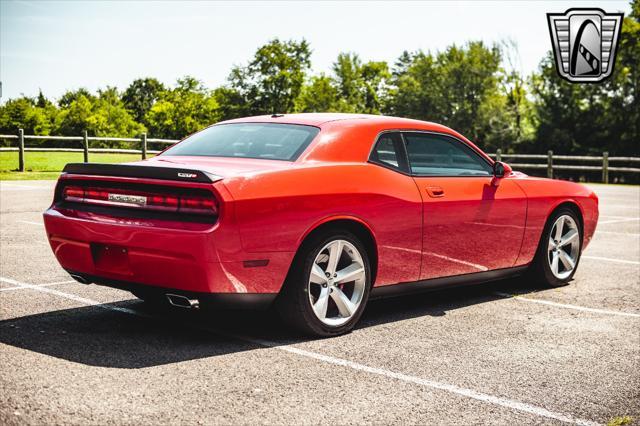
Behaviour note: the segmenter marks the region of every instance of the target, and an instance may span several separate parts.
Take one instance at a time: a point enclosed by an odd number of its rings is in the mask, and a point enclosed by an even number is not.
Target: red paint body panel
[[[126,218],[121,214],[93,213],[66,208],[55,202],[43,215],[52,250],[63,267],[73,272],[152,286],[209,293],[278,293],[296,252],[306,236],[320,225],[335,220],[351,220],[365,227],[374,239],[377,258],[376,286],[525,265],[532,261],[547,216],[560,204],[567,202],[577,204],[584,218],[584,247],[591,240],[598,218],[597,197],[588,189],[575,183],[527,177],[519,173],[500,179],[485,177],[413,177],[366,161],[380,132],[391,130],[422,130],[449,134],[463,141],[491,163],[489,158],[461,135],[439,124],[399,118],[341,114],[300,114],[274,118],[267,116],[246,118],[227,122],[268,122],[311,125],[321,128],[320,132],[295,162],[211,157],[161,156],[135,163],[139,165],[198,169],[220,177],[214,184],[74,175],[62,175],[60,184],[85,180],[131,183],[144,186],[163,185],[180,191],[186,188],[200,188],[211,192],[219,202],[219,217],[215,223],[188,222],[178,219]],[[244,261],[260,261],[258,267],[246,267]]]
[[[421,279],[426,279],[514,267],[523,240],[527,207],[527,202],[524,192],[511,178],[497,179],[490,177],[417,177],[415,180],[423,195],[424,204],[423,253],[423,265]],[[441,188],[442,193],[437,197],[430,195],[428,190],[431,186]]]
[[[225,180],[225,185],[233,195],[237,221],[240,231],[243,249],[251,253],[279,251],[294,253],[308,233],[320,224],[333,219],[351,219],[362,223],[371,230],[377,244],[379,262],[377,285],[419,280],[421,251],[422,202],[412,178],[376,165],[359,163],[321,164],[273,173],[268,172]],[[404,249],[399,252],[396,247]]]
[[[599,215],[597,197],[593,191],[586,187],[572,182],[531,177],[522,177],[515,180],[527,195],[528,206],[527,217],[527,224],[522,247],[516,265],[525,265],[532,261],[540,239],[541,233],[547,218],[555,208],[564,203],[571,203],[578,206],[582,214],[584,231],[583,244],[583,250],[588,246],[595,232]]]

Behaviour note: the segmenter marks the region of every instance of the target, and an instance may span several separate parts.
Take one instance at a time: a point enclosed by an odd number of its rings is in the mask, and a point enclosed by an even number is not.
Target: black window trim
[[[483,156],[479,152],[464,141],[453,135],[443,132],[414,129],[387,129],[382,131],[376,136],[375,143],[372,145],[367,162],[386,168],[404,175],[413,177],[430,178],[450,177],[461,178],[473,178],[484,177],[486,176],[452,175],[429,175],[415,174],[411,172],[410,165],[406,145],[405,133],[417,133],[430,134],[447,137],[461,144],[481,160],[485,162],[493,170],[493,163]],[[402,170],[372,159],[372,155],[379,142],[381,136],[387,133],[399,133],[402,139],[402,154],[406,162],[408,169],[406,170]],[[491,177],[493,175],[489,175],[486,177]]]

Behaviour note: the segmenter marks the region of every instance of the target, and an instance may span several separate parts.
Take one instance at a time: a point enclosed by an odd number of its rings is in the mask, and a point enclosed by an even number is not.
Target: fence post
[[[553,151],[549,150],[547,154],[547,177],[550,179],[554,178],[553,177]]]
[[[141,142],[142,146],[141,148],[142,156],[142,160],[145,160],[147,157],[147,137],[146,133],[142,133],[141,138]]]
[[[18,145],[19,151],[19,169],[20,173],[25,171],[24,150],[24,131],[23,129],[19,129],[18,133],[19,141],[19,147]]]
[[[602,173],[602,179],[603,183],[608,184],[609,182],[609,175],[608,164],[609,166],[608,152],[603,152]]]
[[[501,161],[501,156],[502,152],[500,148],[499,147],[496,151],[496,160],[497,162]]]
[[[89,150],[88,134],[86,130],[83,133],[83,150],[84,162],[87,163],[89,162],[89,153],[88,148]]]

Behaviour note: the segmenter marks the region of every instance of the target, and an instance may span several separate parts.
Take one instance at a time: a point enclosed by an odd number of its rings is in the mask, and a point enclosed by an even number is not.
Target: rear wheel
[[[582,246],[582,234],[579,219],[574,211],[568,208],[560,208],[550,217],[544,229],[532,269],[533,274],[537,281],[549,286],[556,287],[567,284],[576,272],[580,258]]]
[[[367,253],[361,242],[351,233],[344,231],[332,231],[313,236],[309,241],[304,243],[296,257],[277,304],[278,310],[284,320],[289,324],[305,333],[320,336],[332,336],[349,332],[359,320],[368,299],[370,288],[370,265]]]

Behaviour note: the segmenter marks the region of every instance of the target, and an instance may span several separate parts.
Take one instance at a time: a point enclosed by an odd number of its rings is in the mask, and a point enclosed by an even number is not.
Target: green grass
[[[630,416],[623,416],[621,417],[616,417],[611,419],[607,424],[607,426],[621,426],[628,425],[632,424],[632,423],[634,419]]]
[[[0,152],[0,180],[27,180],[50,179],[57,179],[64,166],[68,163],[83,161],[83,154],[75,152],[68,153],[64,152],[25,152],[25,172],[18,172],[18,152]],[[137,154],[115,154],[89,153],[89,161],[93,163],[116,163],[138,161],[141,157]]]

